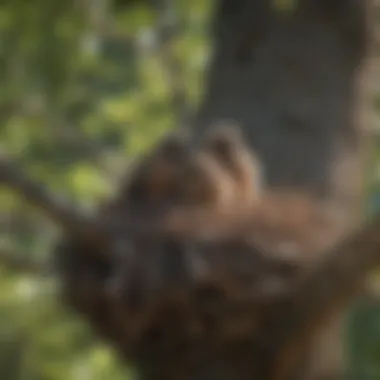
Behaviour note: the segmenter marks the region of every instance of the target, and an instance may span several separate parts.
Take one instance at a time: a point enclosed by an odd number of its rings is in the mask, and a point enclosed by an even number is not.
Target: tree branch
[[[16,252],[4,250],[0,250],[0,266],[3,266],[11,271],[41,276],[48,275],[50,271],[49,270],[48,265],[31,260],[26,258],[21,255],[16,253]]]
[[[276,337],[275,348],[276,363],[271,363],[271,367],[274,372],[272,380],[287,379],[294,368],[298,359],[310,341],[329,318],[344,307],[360,288],[367,273],[373,268],[380,263],[380,215],[379,215],[333,250],[319,266],[297,287],[297,291],[288,308],[280,312],[273,326],[279,330],[271,333]]]
[[[5,156],[0,156],[0,185],[7,185],[17,192],[29,203],[37,207],[47,215],[53,222],[66,231],[87,241],[90,245],[105,244],[106,232],[93,217],[87,216],[77,211],[48,192],[44,187],[30,179],[13,163],[9,161]]]
[[[272,374],[269,378],[275,380],[286,379],[293,369],[297,359],[318,330],[337,311],[342,309],[358,290],[367,273],[380,262],[380,216],[377,216],[369,223],[357,231],[331,251],[323,262],[299,284],[286,308],[281,307],[270,325],[272,341],[270,356],[276,362],[271,362],[268,371]],[[68,232],[78,236],[97,248],[110,248],[117,236],[110,233],[104,221],[103,225],[93,217],[85,216],[59,201],[42,187],[22,174],[15,164],[11,164],[6,158],[0,158],[0,184],[6,184],[15,190],[29,202],[44,211],[51,220]],[[208,211],[197,218],[197,211],[178,210],[173,214],[149,214],[149,218],[143,212],[137,219],[132,217],[130,221],[114,221],[118,224],[109,226],[117,229],[113,232],[122,231],[125,237],[127,231],[133,234],[143,233],[147,236],[158,234],[177,234],[193,232],[196,237],[201,233],[211,234],[211,240],[228,239],[228,233],[234,233],[233,215],[213,215],[215,223],[197,222],[207,220]],[[241,221],[241,215],[237,215],[237,221]],[[240,231],[237,223],[235,231]],[[204,230],[205,225],[210,227]],[[8,255],[2,256],[8,259]]]

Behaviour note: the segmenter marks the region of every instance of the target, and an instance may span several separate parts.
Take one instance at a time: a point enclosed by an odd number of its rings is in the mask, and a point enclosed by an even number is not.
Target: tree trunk
[[[219,120],[232,120],[241,126],[252,147],[262,160],[266,182],[269,187],[288,186],[304,189],[344,206],[353,225],[361,220],[363,196],[363,166],[367,150],[366,131],[363,127],[365,88],[366,58],[369,50],[369,2],[364,0],[307,0],[291,1],[294,9],[280,10],[273,7],[270,0],[220,0],[217,7],[214,28],[214,48],[203,102],[196,121],[197,136],[201,136],[205,130]],[[296,379],[341,379],[343,370],[341,330],[344,314],[335,318],[305,354],[309,358]]]

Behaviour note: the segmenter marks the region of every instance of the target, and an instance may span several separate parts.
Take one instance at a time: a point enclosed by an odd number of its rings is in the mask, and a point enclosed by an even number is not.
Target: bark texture
[[[214,50],[208,75],[208,81],[196,123],[197,135],[202,136],[209,126],[220,120],[233,120],[243,128],[250,144],[262,161],[267,184],[271,187],[288,186],[304,189],[346,208],[353,225],[360,223],[363,197],[363,168],[368,150],[365,120],[366,78],[371,41],[370,1],[356,0],[302,0],[290,2],[292,6],[285,11],[277,9],[270,0],[220,0],[217,5],[213,29],[214,37]],[[306,362],[301,366],[297,379],[341,379],[344,373],[342,335],[344,315],[339,315],[328,325],[305,354]]]
[[[338,1],[336,5],[329,1],[303,0],[291,11],[281,12],[272,7],[270,0],[221,0],[218,4],[214,26],[214,50],[203,103],[196,122],[200,134],[219,119],[233,119],[247,131],[252,146],[263,160],[268,183],[273,186],[282,185],[302,186],[330,197],[342,191],[357,199],[360,190],[353,186],[361,184],[360,169],[362,133],[359,127],[358,118],[362,66],[368,49],[367,31],[369,27],[367,13],[368,1]],[[336,182],[337,167],[344,178]],[[346,164],[349,168],[349,178],[343,175]]]

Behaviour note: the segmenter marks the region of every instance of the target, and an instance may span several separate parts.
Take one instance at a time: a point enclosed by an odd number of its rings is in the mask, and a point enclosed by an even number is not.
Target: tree
[[[324,1],[308,1],[290,2],[290,8],[275,10],[269,1],[226,1],[219,1],[217,13],[214,23],[215,47],[205,98],[197,119],[197,128],[201,133],[214,119],[223,118],[236,120],[246,128],[252,145],[264,162],[268,182],[273,186],[294,185],[311,189],[330,199],[339,199],[352,213],[352,220],[356,222],[363,198],[363,163],[366,147],[364,142],[366,133],[357,117],[363,113],[359,105],[361,93],[356,89],[360,76],[359,72],[368,49],[368,32],[371,28],[369,20],[369,2],[351,1],[340,1],[336,3]],[[326,366],[333,353],[343,349],[338,347],[327,347],[323,342],[321,350],[325,353]],[[336,363],[331,363],[332,368],[320,369],[329,373],[319,375],[329,377],[336,369]],[[332,321],[332,334],[341,334],[338,324]],[[338,343],[341,338],[335,337],[334,342]]]
[[[207,127],[215,120],[226,118],[238,121],[248,132],[252,146],[263,160],[269,185],[273,187],[282,186],[294,186],[307,189],[326,199],[341,202],[350,215],[347,229],[358,223],[357,213],[362,199],[361,182],[359,178],[361,161],[363,157],[361,141],[365,132],[357,128],[355,121],[359,94],[356,88],[360,68],[366,53],[368,2],[342,1],[333,6],[326,2],[300,1],[294,12],[280,12],[272,8],[267,1],[238,1],[233,3],[226,0],[220,2],[215,24],[215,50],[208,81],[205,99],[194,125],[195,130],[202,136]],[[359,241],[371,241],[371,255],[362,257],[371,257],[377,241],[367,238],[375,235],[370,228]],[[363,272],[371,266],[372,259],[361,267]],[[307,327],[313,318],[304,316]],[[65,223],[76,232],[75,223]],[[340,173],[330,172],[331,167],[336,167]],[[58,211],[58,220],[62,221],[62,212]],[[334,268],[346,267],[339,262]],[[257,22],[252,23],[252,16],[257,17]],[[46,196],[41,204],[46,208]],[[350,183],[354,176],[358,183]],[[288,336],[284,342],[293,340]],[[317,365],[317,372],[323,368]],[[278,348],[283,346],[281,339]],[[250,361],[251,357],[247,355],[246,360]]]

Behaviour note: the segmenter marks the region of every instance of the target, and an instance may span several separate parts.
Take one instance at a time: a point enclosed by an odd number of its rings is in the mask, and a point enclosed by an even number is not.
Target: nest
[[[55,252],[66,303],[88,321],[96,333],[114,347],[122,357],[136,364],[142,378],[154,379],[203,378],[213,374],[219,379],[266,377],[270,371],[268,359],[276,349],[270,339],[271,331],[276,328],[280,312],[293,302],[292,294],[331,241],[328,237],[337,235],[330,209],[308,196],[283,189],[269,193],[265,188],[259,160],[251,154],[236,129],[228,127],[215,130],[194,149],[183,136],[171,135],[138,164],[115,198],[99,208],[99,219],[105,223],[129,226],[116,231],[107,243],[91,244],[75,237],[65,237]]]

